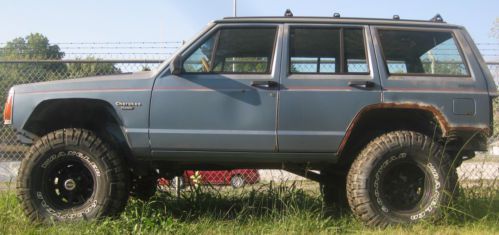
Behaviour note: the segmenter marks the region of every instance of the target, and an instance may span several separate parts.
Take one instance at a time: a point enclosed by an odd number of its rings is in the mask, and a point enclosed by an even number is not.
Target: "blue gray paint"
[[[256,155],[261,152],[260,159],[271,157],[276,153],[324,153],[331,157],[337,152],[351,122],[360,111],[368,105],[386,103],[414,103],[434,107],[442,112],[448,123],[453,127],[465,127],[488,128],[490,124],[490,108],[491,96],[497,95],[497,89],[484,62],[472,40],[462,27],[438,23],[324,18],[314,19],[296,17],[291,19],[281,18],[226,19],[211,24],[190,43],[186,44],[175,56],[187,55],[211,32],[227,25],[272,25],[278,27],[277,44],[271,73],[262,75],[215,74],[203,75],[173,75],[170,71],[170,61],[166,61],[157,71],[30,84],[15,86],[13,125],[21,134],[33,110],[43,102],[53,100],[74,98],[105,101],[115,109],[130,147],[137,155],[161,157],[188,155],[183,153],[218,153],[227,152],[228,158],[238,152]],[[471,72],[470,79],[444,79],[423,77],[407,80],[402,77],[389,77],[383,63],[375,30],[384,27],[411,27],[436,28],[453,32],[462,48]],[[288,26],[293,25],[311,25],[359,25],[364,28],[370,73],[366,75],[287,75]],[[274,81],[280,83],[280,90],[256,89],[250,83],[255,80]],[[356,89],[349,86],[348,81],[372,81],[376,87],[371,90]],[[133,109],[124,109],[116,102],[130,102],[136,104]]]

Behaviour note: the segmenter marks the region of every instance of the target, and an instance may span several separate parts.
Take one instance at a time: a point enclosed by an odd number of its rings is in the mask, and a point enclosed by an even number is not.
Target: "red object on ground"
[[[234,170],[212,171],[199,171],[198,175],[200,176],[200,183],[198,184],[205,185],[209,184],[214,185],[231,185],[235,187],[240,187],[247,184],[254,184],[260,181],[260,176],[257,169],[236,169]],[[186,170],[183,174],[183,182],[184,182],[190,185],[194,185],[195,172],[197,171],[191,170]],[[170,185],[170,182],[166,179],[162,178],[157,181],[160,186],[165,186]],[[236,181],[242,179],[244,184],[240,185],[233,185],[239,183]]]

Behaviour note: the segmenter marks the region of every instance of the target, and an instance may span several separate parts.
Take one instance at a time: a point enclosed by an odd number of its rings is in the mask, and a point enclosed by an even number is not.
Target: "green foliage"
[[[60,51],[59,45],[50,45],[48,38],[39,33],[35,33],[29,35],[24,38],[20,37],[16,38],[11,41],[7,42],[6,46],[2,49],[2,53],[0,54],[0,58],[4,60],[17,60],[21,59],[28,60],[39,60],[48,59],[59,60],[64,57],[64,53]]]
[[[68,76],[72,78],[80,77],[93,76],[112,74],[118,73],[122,72],[112,63],[107,63],[97,62],[95,63],[72,63],[68,64],[67,69]],[[84,59],[90,61],[99,61],[95,58],[90,56]]]
[[[28,35],[24,38],[16,38],[9,42],[2,48],[0,48],[0,60],[50,60],[59,60],[63,58],[64,54],[57,45],[50,45],[49,40],[44,36],[38,33]],[[0,87],[8,87],[9,84],[13,84],[51,80],[60,79],[66,68],[63,63],[24,63],[20,64],[10,63],[0,63]]]
[[[497,140],[499,137],[499,99],[497,98],[496,97],[493,101],[493,135],[491,138],[491,140]]]
[[[49,80],[61,79],[61,75],[65,73],[66,68],[63,63],[0,63],[0,99],[4,100],[10,87],[15,84],[44,81]],[[43,35],[36,33],[23,37],[16,38],[9,42],[2,48],[0,48],[0,60],[45,60],[50,59],[55,60],[59,60],[63,58],[64,54],[57,45],[50,45],[49,40]]]
[[[225,61],[223,70],[224,72],[241,73],[262,73],[267,71],[267,67],[268,63],[267,58],[261,57],[242,57],[240,58],[236,57],[231,58],[225,58]],[[220,72],[220,66],[214,67],[214,71]]]
[[[495,21],[491,30],[491,36],[497,39],[499,39],[499,16]]]
[[[0,234],[168,234],[338,234],[455,234],[494,234],[499,232],[499,195],[497,189],[491,188],[464,189],[456,203],[449,207],[443,219],[436,223],[421,223],[415,225],[392,227],[386,229],[366,228],[349,213],[339,214],[324,208],[317,183],[298,183],[288,184],[270,184],[262,185],[257,189],[244,191],[228,189],[214,190],[204,187],[184,191],[178,199],[168,192],[156,195],[150,202],[131,200],[124,213],[117,219],[107,219],[100,221],[72,223],[53,223],[46,225],[36,225],[27,220],[13,192],[6,191],[0,194]]]
[[[0,60],[8,62],[0,63],[0,99],[5,99],[9,88],[17,84],[30,83],[81,77],[90,76],[112,74],[122,72],[112,63],[75,63],[67,64],[61,61],[66,54],[60,50],[59,45],[51,45],[48,38],[39,33],[36,33],[23,37],[16,38],[6,43],[4,47],[0,49]],[[98,61],[93,57],[87,57],[85,60]],[[22,63],[14,63],[11,61],[27,61]]]
[[[466,73],[466,69],[463,63],[435,63],[433,70],[431,62],[427,63],[423,63],[423,68],[426,74],[436,74],[457,75],[465,75]]]

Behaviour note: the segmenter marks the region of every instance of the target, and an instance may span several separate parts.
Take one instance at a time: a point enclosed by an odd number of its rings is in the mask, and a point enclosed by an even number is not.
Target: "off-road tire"
[[[380,136],[369,143],[355,160],[347,176],[347,198],[354,215],[367,225],[384,227],[388,225],[413,223],[423,220],[434,220],[440,218],[444,207],[448,206],[457,190],[457,175],[451,159],[443,150],[442,146],[426,135],[410,131],[394,131]],[[401,185],[400,189],[406,189],[406,191],[398,190],[386,190],[392,185]],[[413,200],[409,198],[417,198],[407,206],[400,206],[405,204],[397,201]],[[421,195],[414,197],[414,193],[409,193],[407,198],[401,195],[409,191]],[[386,176],[395,172],[401,172],[390,177]],[[407,182],[405,187],[403,183],[404,178]],[[416,189],[413,185],[419,185]],[[411,177],[416,180],[410,181]]]
[[[153,196],[154,196],[157,190],[158,186],[157,177],[150,176],[146,176],[144,177],[132,177],[130,191],[130,196],[138,199],[143,201],[147,201]]]
[[[43,136],[33,144],[22,161],[19,170],[17,182],[17,195],[21,202],[22,208],[30,220],[42,222],[53,221],[74,221],[118,216],[123,210],[127,202],[129,187],[128,182],[129,178],[125,160],[117,155],[111,148],[92,132],[84,129],[61,129]],[[79,177],[87,179],[87,199],[79,198],[81,204],[74,206],[74,204],[67,204],[63,207],[64,200],[69,201],[74,199],[64,198],[60,191],[63,177],[57,178],[52,183],[51,177],[62,172],[69,172],[65,175],[71,175],[76,165],[80,166],[82,172],[87,172],[89,177]],[[68,185],[64,182],[64,187],[72,185],[78,189],[78,183]],[[53,190],[54,186],[59,189]]]

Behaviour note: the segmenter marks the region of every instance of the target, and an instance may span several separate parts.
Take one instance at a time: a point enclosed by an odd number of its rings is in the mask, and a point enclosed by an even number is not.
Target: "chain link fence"
[[[3,110],[4,101],[10,87],[18,84],[92,76],[141,71],[154,69],[166,58],[172,54],[174,50],[180,46],[181,42],[150,42],[138,43],[126,42],[118,43],[104,42],[102,43],[59,43],[60,49],[64,50],[63,55],[51,56],[39,56],[41,52],[28,50],[14,52],[15,57],[4,56],[13,54],[0,47],[0,96],[2,100],[0,104],[0,110]],[[214,187],[220,190],[238,188],[258,187],[276,182],[298,186],[304,189],[318,187],[318,184],[294,174],[279,170],[238,169],[223,171],[185,171],[182,176],[172,181],[165,179],[159,179],[159,189],[168,190],[172,188],[188,188],[194,185]],[[458,171],[462,187],[488,187],[499,188],[499,157],[495,157],[491,154],[482,154],[474,159],[464,162]],[[14,132],[10,126],[0,125],[0,182],[12,181],[17,173],[17,169],[27,147],[18,143]],[[326,61],[318,65],[314,62],[306,61],[296,61],[293,65],[297,71],[316,71],[319,65],[321,71],[335,72],[335,61]],[[367,70],[367,64],[360,62],[355,62],[348,66],[348,70],[362,72]],[[499,82],[499,63],[490,63],[489,67],[497,82]]]

